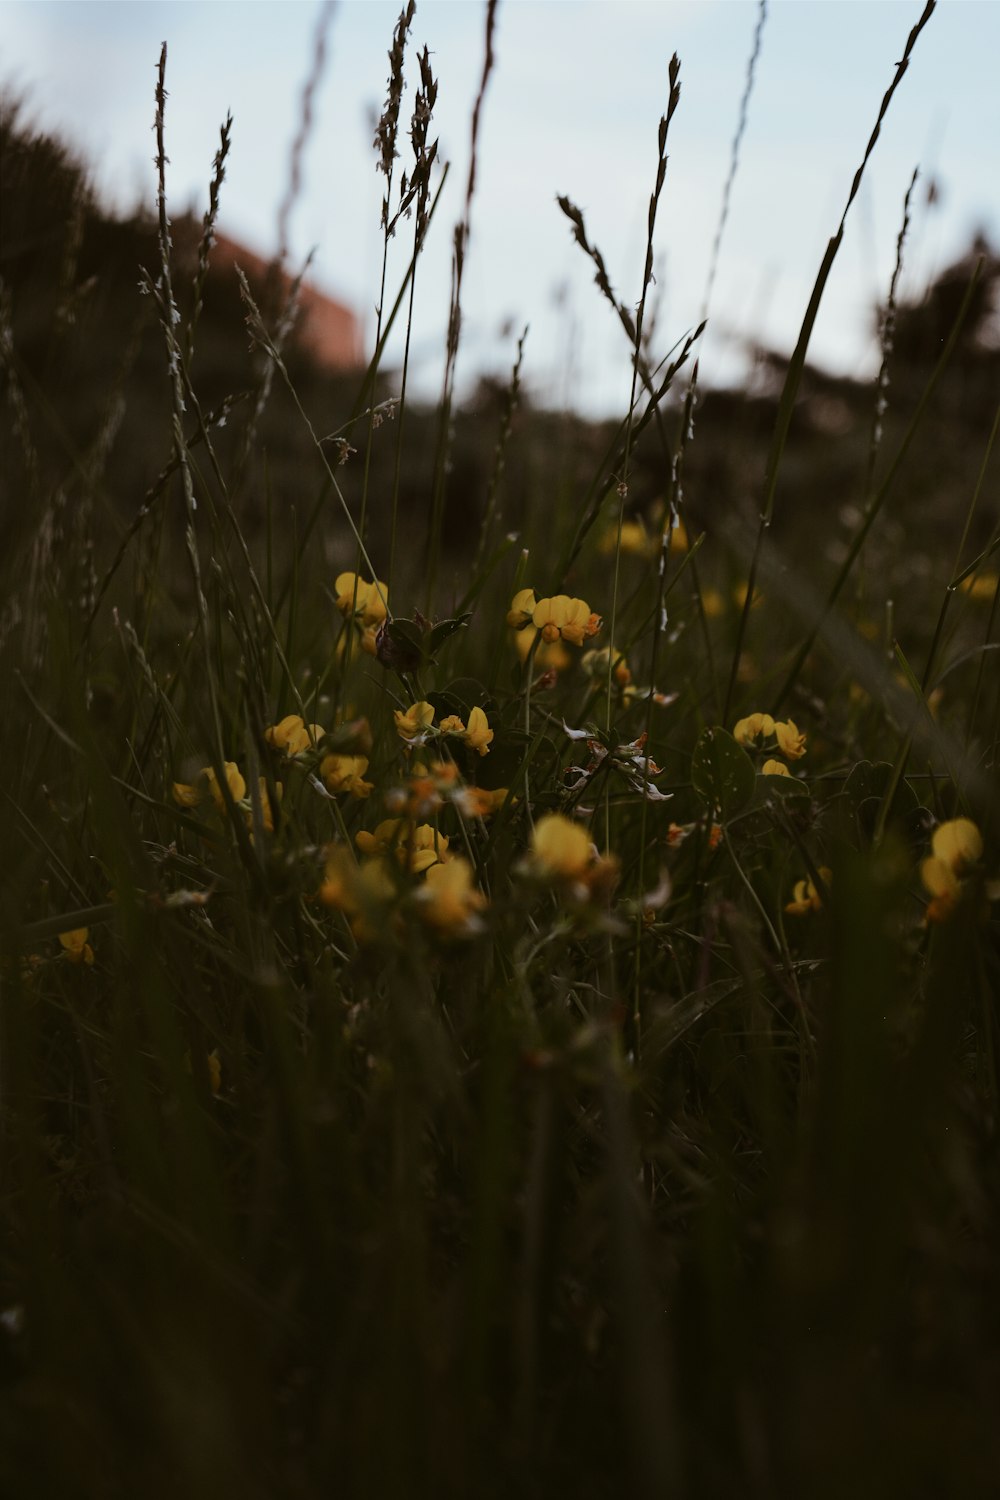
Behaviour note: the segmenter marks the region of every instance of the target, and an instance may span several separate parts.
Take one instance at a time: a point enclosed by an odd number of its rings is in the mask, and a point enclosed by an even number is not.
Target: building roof
[[[345,304],[326,294],[307,279],[300,288],[297,338],[321,367],[331,371],[356,370],[365,363],[360,321],[354,311]],[[252,283],[262,284],[275,274],[274,265],[235,240],[217,231],[211,261],[214,271],[226,273],[239,265]],[[280,272],[283,293],[290,288],[292,279],[286,272]]]

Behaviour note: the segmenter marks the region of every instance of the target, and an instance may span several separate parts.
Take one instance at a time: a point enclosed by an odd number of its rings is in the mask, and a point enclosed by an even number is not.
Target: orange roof
[[[356,369],[364,363],[361,328],[356,314],[344,304],[328,296],[306,279],[300,289],[297,335],[301,343],[321,366],[328,370]],[[252,281],[258,283],[267,279],[272,264],[217,230],[211,260],[214,270],[227,270],[238,264]],[[282,272],[282,289],[287,290],[293,278]]]

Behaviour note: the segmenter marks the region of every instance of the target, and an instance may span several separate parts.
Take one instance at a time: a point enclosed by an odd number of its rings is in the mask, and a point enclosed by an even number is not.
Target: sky
[[[682,98],[669,130],[669,162],[656,228],[656,354],[661,357],[698,322],[758,12],[757,0],[499,0],[494,68],[482,112],[477,179],[464,281],[460,384],[509,371],[518,334],[527,323],[524,384],[539,399],[601,415],[625,410],[630,390],[629,348],[555,199],[565,194],[582,208],[620,299],[633,306],[641,290],[647,215],[671,53],[680,56]],[[311,0],[0,0],[0,82],[23,94],[38,125],[64,133],[81,151],[105,200],[122,210],[154,202],[153,92],[160,42],[168,41],[167,188],[173,211],[203,212],[220,123],[231,110],[235,129],[219,224],[258,253],[271,254],[321,6]],[[812,284],[922,0],[770,0],[701,360],[702,379],[719,384],[741,380],[753,339],[786,353],[794,344]],[[1000,243],[1000,88],[1000,0],[939,0],[885,121],[820,311],[809,355],[830,371],[869,375],[877,364],[871,308],[885,297],[892,271],[905,191],[916,166],[921,172],[901,286],[912,294],[963,252],[978,229]],[[293,261],[315,249],[313,280],[356,309],[371,338],[381,270],[380,204],[385,181],[375,173],[372,126],[385,98],[389,45],[402,0],[338,0],[329,23],[327,58],[289,233]],[[409,123],[417,50],[428,44],[440,88],[434,128],[451,169],[418,278],[411,378],[420,393],[433,398],[442,377],[453,227],[461,216],[468,168],[471,111],[482,69],[486,6],[478,0],[417,0],[402,118]],[[410,239],[406,226],[390,247],[388,285],[394,290],[406,268]]]

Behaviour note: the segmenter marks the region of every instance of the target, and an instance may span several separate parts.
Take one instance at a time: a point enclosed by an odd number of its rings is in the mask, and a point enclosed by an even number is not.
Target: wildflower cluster
[[[332,797],[342,794],[362,798],[369,797],[374,785],[364,779],[369,763],[367,755],[331,751],[319,757],[317,769],[320,779]],[[306,725],[300,715],[285,716],[278,724],[265,729],[265,742],[273,748],[282,750],[287,757],[303,760],[318,749],[327,736],[326,730],[319,724]],[[361,727],[355,725],[355,738]]]
[[[795,762],[806,754],[806,736],[799,731],[793,720],[777,721],[770,714],[757,712],[737,721],[732,734],[738,743],[749,749],[768,751],[776,750],[788,760]],[[761,774],[787,776],[791,775],[787,765],[770,755],[761,766]]]
[[[389,933],[397,933],[407,910],[443,941],[472,936],[482,927],[479,916],[488,903],[474,880],[472,867],[463,856],[449,852],[450,839],[431,824],[417,824],[413,818],[399,817],[382,821],[373,832],[362,830],[354,837],[360,860],[343,844],[332,845],[327,853],[324,878],[316,895],[323,904],[346,915],[354,938],[363,945],[376,943]]]
[[[408,709],[394,711],[394,720],[398,736],[412,746],[423,745],[434,739],[457,739],[482,756],[487,754],[494,737],[484,710],[478,706],[472,707],[467,724],[457,715],[447,715],[435,726],[435,710],[432,703],[422,700],[411,705]]]
[[[185,809],[197,808],[209,802],[221,817],[226,813],[226,795],[213,766],[205,766],[200,769],[193,783],[174,782],[172,789],[174,800]],[[248,829],[252,830],[254,821],[253,799],[249,795],[246,781],[236,762],[226,761],[223,768],[226,787],[230,802],[243,813]],[[266,777],[260,776],[258,782],[257,804],[264,829],[269,833],[274,833],[276,808],[269,791]],[[277,781],[273,788],[275,799],[279,805],[283,795],[283,784]]]
[[[362,650],[371,656],[375,656],[378,631],[388,617],[388,587],[378,579],[368,582],[353,572],[343,572],[334,580],[336,607],[357,633]]]
[[[309,787],[339,805],[339,833],[326,847],[324,873],[316,894],[320,904],[343,915],[356,941],[366,946],[403,931],[408,919],[442,942],[484,931],[490,910],[486,869],[473,863],[490,837],[484,825],[506,806],[514,812],[510,826],[529,833],[527,849],[511,866],[520,881],[507,896],[543,886],[572,907],[608,901],[621,875],[617,854],[598,851],[587,828],[608,788],[619,801],[665,802],[675,794],[658,785],[663,770],[648,752],[647,733],[627,741],[610,728],[562,726],[565,736],[586,746],[585,756],[559,764],[557,786],[564,811],[548,811],[524,823],[507,787],[479,787],[467,772],[494,749],[504,722],[502,706],[484,692],[482,702],[458,709],[464,699],[432,694],[392,709],[397,765],[402,751],[402,776],[380,785],[381,812],[371,824],[349,830],[342,818],[355,817],[379,788],[369,773],[374,740],[367,720],[354,720],[331,731],[302,712],[286,714],[265,729],[262,740],[280,766],[297,776],[295,808]],[[527,587],[515,593],[506,616],[524,659],[554,654],[545,681],[576,659],[595,694],[611,689],[621,709],[646,699],[665,706],[677,696],[637,685],[625,651],[611,644],[582,650],[601,628],[601,618],[583,598],[566,595],[539,597]],[[202,766],[191,781],[173,783],[173,800],[186,811],[208,806],[219,817],[236,808],[252,836],[255,826],[273,836],[285,782],[261,775],[253,796],[237,761]],[[939,826],[921,871],[929,923],[946,919],[976,882],[983,840],[971,820],[957,819]],[[737,720],[729,743],[756,754],[761,775],[786,777],[806,753],[806,736],[794,721],[755,711]],[[694,833],[705,833],[703,848],[712,853],[723,840],[722,810],[734,793],[722,770],[693,769],[692,780],[705,810],[684,822],[672,821],[656,837],[673,850]],[[334,584],[338,608],[363,644],[388,621],[386,585],[343,572]],[[796,882],[783,910],[797,918],[820,911],[832,885],[831,869],[821,863]],[[66,933],[61,945],[71,962],[90,964],[94,956],[84,933]],[[625,530],[622,541],[629,547],[635,538]]]

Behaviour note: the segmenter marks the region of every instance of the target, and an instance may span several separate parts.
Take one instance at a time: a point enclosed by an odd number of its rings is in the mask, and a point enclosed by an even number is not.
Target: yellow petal
[[[458,856],[444,863],[438,863],[427,870],[425,882],[415,896],[421,916],[443,935],[453,935],[469,928],[473,916],[486,905],[486,899],[473,883],[471,866],[465,858]]]
[[[296,754],[299,750],[308,746],[309,741],[302,717],[296,713],[284,717],[281,721],[265,730],[265,741],[274,748],[283,749],[289,754]]]
[[[950,863],[933,855],[922,862],[920,872],[925,889],[933,896],[943,896],[954,897],[960,893],[960,883]]]
[[[246,783],[235,762],[224,762],[224,768],[226,781],[232,800],[239,803],[246,795]],[[225,800],[218,783],[214,768],[205,766],[200,774],[205,778],[211,796],[219,812],[225,812]]]
[[[59,941],[64,950],[64,957],[72,963],[90,965],[94,963],[94,953],[87,940],[88,936],[88,928],[81,928],[59,934]]]
[[[320,763],[320,774],[332,795],[342,792],[362,798],[368,797],[374,786],[363,779],[364,773],[369,765],[367,757],[336,754],[328,754]]]
[[[806,736],[798,731],[797,727],[792,720],[783,722],[777,721],[773,723],[773,731],[776,737],[779,749],[789,759],[799,759],[805,754]]]
[[[394,719],[397,731],[400,737],[408,741],[412,740],[432,727],[434,718],[434,708],[429,702],[422,700],[413,704],[404,712],[398,710],[394,711]]]
[[[468,725],[464,737],[467,744],[478,752],[481,756],[485,756],[494,737],[494,731],[490,728],[486,714],[481,707],[477,706],[471,710]]]
[[[946,863],[955,873],[960,873],[979,861],[983,852],[982,837],[975,823],[967,818],[959,818],[941,823],[932,836],[932,851],[935,858]]]
[[[535,826],[532,838],[532,852],[534,866],[539,875],[571,879],[580,876],[586,869],[592,858],[591,839],[584,828],[559,814],[554,813],[543,816]]]
[[[775,734],[776,726],[773,717],[769,714],[757,712],[750,715],[738,721],[733,730],[733,735],[737,742],[744,745],[751,745],[759,738],[769,738]]]
[[[531,622],[532,616],[536,606],[536,601],[533,589],[527,588],[517,592],[512,600],[510,609],[507,616],[507,622],[513,629],[521,629]]]

